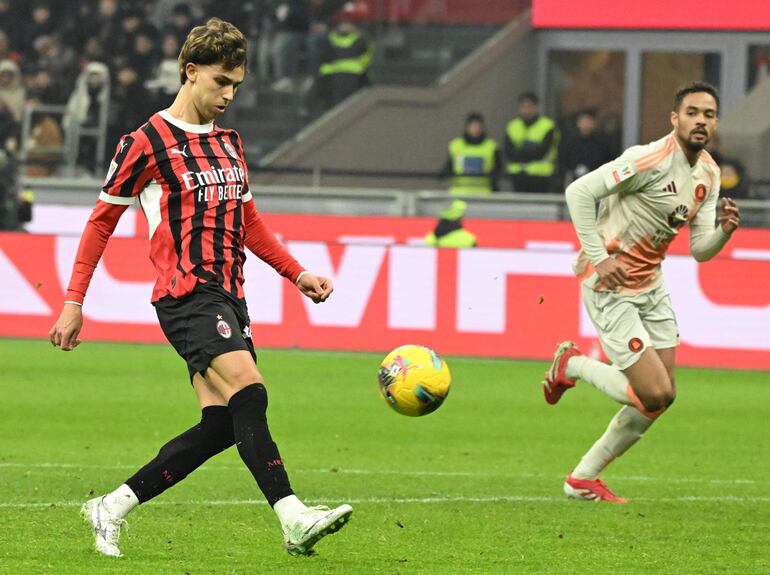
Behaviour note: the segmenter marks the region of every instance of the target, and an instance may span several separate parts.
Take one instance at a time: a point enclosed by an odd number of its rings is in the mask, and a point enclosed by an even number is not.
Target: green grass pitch
[[[183,482],[129,515],[130,530],[122,536],[123,559],[104,558],[93,552],[90,534],[78,516],[78,506],[91,495],[113,489],[156,453],[162,443],[196,422],[199,414],[183,363],[170,347],[87,343],[68,355],[41,341],[0,340],[3,361],[0,382],[0,574],[126,574],[332,573],[337,574],[477,573],[482,574],[770,574],[770,373],[692,369],[678,370],[678,400],[633,450],[610,467],[604,477],[615,491],[632,499],[628,506],[567,501],[560,490],[564,476],[605,428],[617,407],[596,390],[582,383],[555,408],[544,403],[539,383],[546,363],[447,358],[454,377],[451,393],[440,410],[423,418],[408,418],[391,411],[380,397],[375,381],[380,355],[264,350],[259,362],[270,391],[270,425],[298,495],[312,503],[352,502],[355,510],[350,526],[318,544],[316,557],[293,558],[283,551],[278,523],[233,449],[211,460]]]

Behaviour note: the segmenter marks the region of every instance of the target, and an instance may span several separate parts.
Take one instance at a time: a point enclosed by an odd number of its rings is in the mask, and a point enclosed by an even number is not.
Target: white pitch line
[[[514,479],[535,479],[550,480],[558,477],[563,478],[563,474],[557,475],[472,471],[410,470],[388,470],[329,468],[325,469],[290,469],[290,473],[308,473],[340,475],[387,475],[425,477],[494,477]],[[659,482],[678,484],[692,483],[707,484],[748,485],[769,483],[770,480],[738,479],[705,479],[701,477],[676,477],[632,476],[613,475],[613,479],[620,481]],[[0,462],[0,468],[63,469],[136,470],[140,465],[115,464],[111,465],[40,462],[23,463],[19,462]],[[246,471],[245,466],[211,465],[205,465],[198,469],[204,471]]]
[[[326,503],[333,502],[356,504],[433,504],[456,503],[499,503],[503,502],[544,503],[573,503],[565,497],[545,496],[506,495],[480,497],[458,496],[414,498],[377,498],[325,499]],[[680,497],[648,498],[650,497],[633,498],[630,502],[665,502],[706,503],[715,502],[724,503],[728,502],[745,503],[770,503],[770,497],[710,496],[684,496]],[[245,500],[236,499],[228,500],[153,501],[152,505],[171,506],[189,505],[210,506],[260,506],[268,504],[263,500]],[[0,508],[37,508],[78,507],[82,505],[83,501],[63,501],[61,502],[0,502]]]

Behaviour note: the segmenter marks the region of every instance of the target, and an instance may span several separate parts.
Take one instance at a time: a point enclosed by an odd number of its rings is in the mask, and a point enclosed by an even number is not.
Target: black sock
[[[266,414],[268,402],[266,388],[260,383],[255,383],[244,388],[231,397],[228,407],[232,420],[236,446],[242,459],[251,472],[271,507],[279,500],[293,493],[277,447],[271,437],[267,423]]]
[[[170,441],[162,447],[156,457],[125,482],[136,495],[140,503],[148,501],[180,481],[210,458],[234,444],[233,424],[227,406],[209,406],[203,408],[201,421],[195,426]]]

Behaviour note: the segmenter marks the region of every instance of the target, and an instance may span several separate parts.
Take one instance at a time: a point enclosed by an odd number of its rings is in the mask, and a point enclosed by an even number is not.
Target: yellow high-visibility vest
[[[454,248],[459,249],[476,247],[477,239],[473,233],[461,228],[453,231],[447,234],[437,238],[433,232],[428,233],[425,237],[425,244],[429,246],[447,248]]]
[[[508,138],[515,147],[520,147],[526,142],[542,143],[547,135],[551,130],[555,131],[552,145],[544,157],[538,160],[526,163],[510,162],[507,166],[507,173],[512,174],[524,173],[532,176],[549,177],[555,172],[556,162],[558,151],[559,135],[553,120],[541,115],[532,125],[527,126],[521,118],[516,118],[509,123],[506,130]]]
[[[336,60],[322,64],[319,69],[320,76],[326,76],[336,74],[345,74],[362,75],[367,72],[371,64],[373,53],[372,45],[368,45],[364,53],[346,58],[339,58]],[[341,54],[348,50],[361,38],[361,34],[356,32],[349,34],[343,34],[333,31],[328,36],[329,41]]]
[[[486,195],[492,192],[492,185],[491,175],[494,168],[495,155],[497,150],[497,145],[495,141],[488,138],[478,144],[470,144],[462,136],[452,140],[449,145],[449,152],[454,176],[449,192],[455,195]]]

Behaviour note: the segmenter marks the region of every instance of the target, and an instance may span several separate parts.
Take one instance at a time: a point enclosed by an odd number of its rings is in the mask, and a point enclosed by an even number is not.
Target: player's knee
[[[673,375],[669,374],[669,380],[668,384],[662,392],[659,399],[664,405],[662,406],[666,408],[673,404],[676,397],[676,390],[675,381]]]
[[[236,370],[235,370],[227,376],[226,381],[228,386],[236,390],[241,390],[250,385],[257,383],[262,383],[262,379],[255,366],[245,366]]]
[[[673,402],[675,398],[675,391],[673,387],[666,388],[660,388],[645,394],[644,397],[640,397],[646,411],[653,413],[670,406]]]

